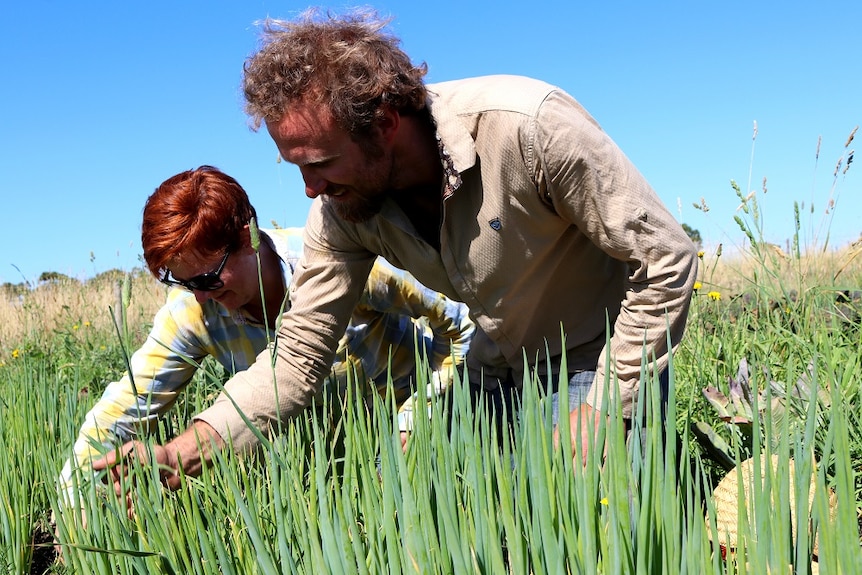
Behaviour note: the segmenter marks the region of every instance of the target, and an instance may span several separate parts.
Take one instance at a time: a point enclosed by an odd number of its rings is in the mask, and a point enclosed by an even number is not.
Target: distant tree
[[[29,287],[27,283],[23,282],[18,283],[14,284],[10,282],[4,282],[0,287],[0,293],[7,297],[16,297],[20,295],[25,294],[29,292]]]
[[[682,226],[683,229],[699,251],[702,247],[702,239],[701,235],[699,231],[690,227],[687,224],[683,223]]]
[[[89,279],[87,283],[109,283],[122,281],[125,275],[125,272],[117,268],[113,268],[99,273],[90,279]]]
[[[70,277],[65,274],[59,272],[51,271],[41,273],[38,279],[39,283],[62,283],[76,281]]]

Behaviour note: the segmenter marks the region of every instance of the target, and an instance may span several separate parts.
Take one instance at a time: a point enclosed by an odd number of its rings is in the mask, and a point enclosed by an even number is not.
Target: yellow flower
[[[701,289],[702,285],[703,284],[699,281],[696,281],[693,286],[694,291]]]
[[[718,301],[722,298],[720,292],[716,291],[709,291],[707,295],[710,299],[714,301]]]
[[[13,359],[18,358],[20,354],[20,350],[16,348],[12,352],[12,357]]]
[[[703,258],[705,254],[704,250],[701,250],[697,252],[697,257],[702,259]]]
[[[88,321],[85,321],[83,324],[84,327],[90,327],[91,325],[92,324]]]
[[[79,325],[78,324],[74,324],[72,328],[73,330],[77,330],[79,329]]]
[[[600,504],[607,506],[609,503],[608,499],[609,498],[605,497],[600,500]]]

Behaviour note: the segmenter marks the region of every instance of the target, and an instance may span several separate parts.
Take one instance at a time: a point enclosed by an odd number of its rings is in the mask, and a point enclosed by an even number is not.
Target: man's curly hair
[[[379,18],[374,11],[361,10],[338,16],[311,9],[293,21],[270,19],[263,21],[262,48],[244,63],[243,89],[246,102],[245,108],[253,129],[258,130],[262,122],[278,122],[287,112],[290,105],[300,101],[318,103],[327,106],[339,126],[354,136],[364,135],[381,115],[381,107],[389,107],[404,115],[412,115],[425,109],[426,90],[423,79],[428,67],[423,63],[415,67],[405,52],[399,48],[400,39],[384,31],[390,20]]]

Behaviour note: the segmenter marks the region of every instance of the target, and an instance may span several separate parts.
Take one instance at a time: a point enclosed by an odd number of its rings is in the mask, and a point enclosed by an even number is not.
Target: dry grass
[[[803,291],[808,286],[853,290],[862,288],[862,239],[844,247],[826,250],[812,249],[802,253],[798,260],[776,245],[766,245],[759,254],[749,249],[735,254],[722,254],[720,250],[708,250],[703,254],[698,275],[704,291],[717,291],[724,297],[731,297],[756,288],[792,289]],[[48,340],[58,331],[84,333],[90,330],[102,333],[112,333],[113,329],[109,307],[119,311],[120,279],[108,276],[81,282],[74,280],[46,283],[22,295],[0,292],[0,360],[8,359],[11,353],[25,342],[37,345]],[[130,330],[136,333],[150,324],[156,312],[164,302],[165,288],[146,273],[132,275],[131,302],[126,314]]]
[[[58,332],[71,333],[83,338],[88,332],[111,333],[114,329],[109,308],[113,308],[118,318],[120,308],[120,282],[117,278],[103,277],[84,282],[69,280],[45,283],[21,295],[6,293],[0,294],[0,361],[9,359],[19,347],[26,344],[37,346],[48,341]],[[131,280],[131,297],[126,315],[129,332],[137,332],[150,324],[156,312],[165,301],[165,287],[147,274],[134,274]]]
[[[714,290],[729,296],[736,295],[758,288],[766,288],[771,291],[794,290],[801,292],[813,286],[826,289],[849,290],[861,290],[862,266],[862,239],[840,248],[828,249],[810,249],[801,253],[798,259],[775,244],[765,244],[759,252],[749,248],[742,252],[722,255],[721,250],[703,253],[698,276],[705,291]]]

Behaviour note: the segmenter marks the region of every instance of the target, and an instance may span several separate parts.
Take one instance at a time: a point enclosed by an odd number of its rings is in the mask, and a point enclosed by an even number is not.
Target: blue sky
[[[862,232],[862,166],[852,165],[846,175],[832,176],[851,130],[862,122],[862,68],[859,51],[862,2],[581,2],[576,0],[518,3],[476,1],[390,2],[370,4],[394,19],[392,27],[413,59],[429,64],[428,82],[495,73],[527,74],[557,84],[579,99],[638,167],[677,217],[702,233],[708,248],[722,242],[726,250],[740,244],[742,235],[733,220],[739,201],[728,183],[735,179],[744,191],[758,190],[765,239],[782,245],[793,235],[793,202],[804,203],[802,242],[821,242],[829,230],[832,245],[844,245]],[[277,152],[266,133],[249,131],[239,89],[243,62],[258,43],[256,21],[267,16],[289,18],[310,4],[268,0],[230,1],[71,2],[34,0],[5,4],[0,29],[3,82],[0,91],[0,214],[0,282],[34,280],[45,270],[83,278],[108,269],[140,266],[140,216],[145,199],[167,176],[203,164],[212,164],[235,176],[248,191],[264,227],[274,220],[281,226],[302,226],[309,205],[296,167],[277,162]],[[831,194],[838,202],[829,219],[822,218]],[[708,214],[692,208],[704,198]],[[820,162],[814,161],[820,137]]]

